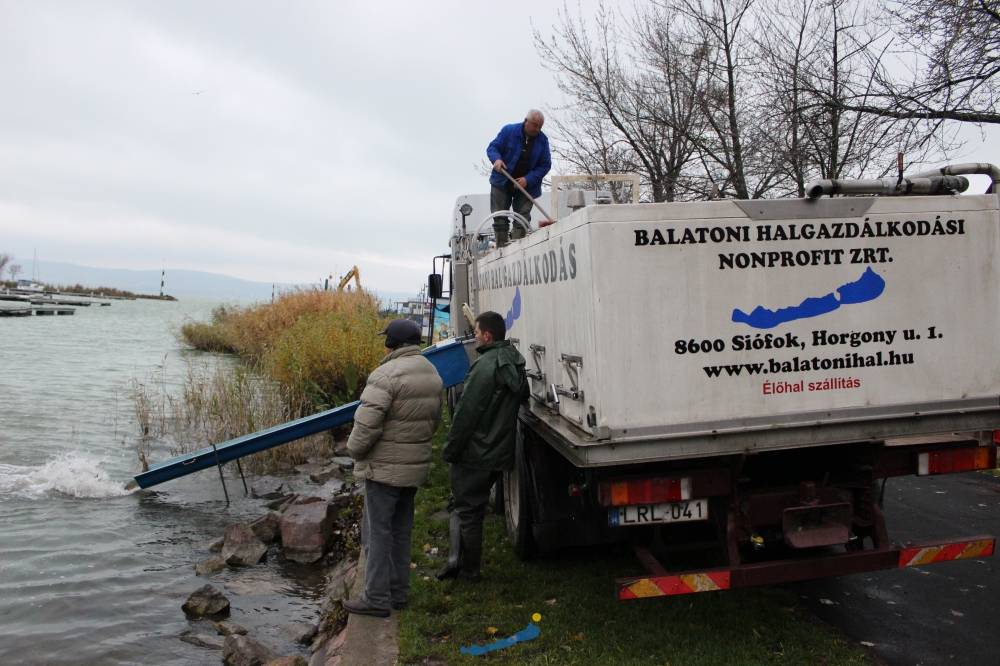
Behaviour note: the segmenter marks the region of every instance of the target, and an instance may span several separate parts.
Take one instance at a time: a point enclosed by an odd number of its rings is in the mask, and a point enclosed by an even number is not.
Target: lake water
[[[227,507],[216,470],[206,470],[148,491],[126,492],[123,486],[140,470],[134,446],[139,432],[130,394],[130,381],[150,382],[174,392],[190,364],[225,363],[226,359],[184,349],[174,335],[185,319],[208,320],[212,302],[113,301],[111,307],[80,307],[73,316],[0,318],[0,664],[219,664],[222,654],[180,642],[178,635],[193,627],[210,634],[210,627],[187,622],[180,608],[189,593],[207,582],[223,587],[232,604],[232,620],[251,629],[250,633],[284,655],[296,652],[280,625],[316,621],[325,581],[312,570],[276,562],[219,574],[208,580],[194,575],[192,564],[210,556],[206,546],[232,522],[264,513],[262,501],[245,498],[239,480],[226,479],[233,503]],[[171,456],[165,445],[153,448],[151,463]]]

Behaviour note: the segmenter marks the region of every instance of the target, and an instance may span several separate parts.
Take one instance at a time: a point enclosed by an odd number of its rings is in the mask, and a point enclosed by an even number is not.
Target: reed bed
[[[182,399],[172,402],[172,421],[174,425],[175,454],[186,453],[199,448],[210,442],[216,443],[275,426],[297,418],[304,410],[299,398],[274,381],[261,377],[242,365],[219,367],[207,375],[190,370],[184,385]],[[334,439],[330,433],[321,433],[282,446],[255,454],[246,459],[245,467],[252,473],[261,473],[304,463],[310,458],[333,455]]]
[[[188,322],[182,325],[181,332],[181,337],[183,341],[198,350],[210,352],[231,353],[236,354],[237,350],[233,347],[225,327],[226,311],[224,305],[213,310],[211,322]]]
[[[377,335],[387,321],[379,312],[377,298],[363,291],[337,292],[309,290],[285,294],[273,303],[246,307],[221,307],[213,311],[211,323],[188,322],[181,329],[182,340],[196,349],[234,353],[261,375],[272,379],[288,389],[301,406],[323,409],[357,398],[367,376],[384,355],[383,341]]]
[[[283,295],[273,303],[245,307],[220,306],[213,311],[210,322],[187,322],[179,332],[182,340],[196,349],[235,355],[241,362],[216,364],[189,364],[181,389],[169,391],[159,381],[133,382],[130,389],[139,431],[135,449],[144,469],[148,466],[152,445],[165,446],[176,456],[302,417],[358,398],[368,375],[385,354],[384,341],[377,335],[388,321],[379,311],[377,298],[365,292],[300,291]],[[253,473],[276,471],[319,457],[334,455],[335,439],[333,433],[322,433],[248,457],[243,467]]]
[[[130,391],[139,430],[134,446],[144,472],[148,467],[154,446],[165,448],[173,457],[293,420],[306,410],[298,398],[277,382],[260,376],[243,364],[224,364],[211,367],[190,362],[179,394],[170,391],[161,383],[132,381]],[[335,433],[324,432],[247,457],[243,461],[243,470],[258,474],[287,470],[310,459],[334,455]]]

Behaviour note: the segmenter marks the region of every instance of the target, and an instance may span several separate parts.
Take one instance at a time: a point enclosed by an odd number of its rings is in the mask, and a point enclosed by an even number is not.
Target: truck
[[[508,338],[526,359],[531,396],[518,417],[514,468],[502,475],[503,510],[511,543],[522,559],[566,547],[630,543],[647,573],[616,579],[619,600],[729,589],[993,555],[992,535],[963,535],[930,544],[892,543],[882,502],[888,478],[995,469],[1000,438],[1000,360],[994,337],[1000,325],[1000,204],[994,190],[1000,171],[992,165],[964,164],[886,179],[817,181],[808,185],[806,198],[609,204],[611,196],[553,187],[556,218],[533,225],[515,216],[526,235],[500,248],[491,242],[487,195],[467,195],[456,201],[448,253],[435,258],[430,295],[448,300],[452,333],[461,338],[472,334],[472,315],[491,310],[504,315]],[[986,174],[992,184],[984,194],[966,194],[970,174]]]

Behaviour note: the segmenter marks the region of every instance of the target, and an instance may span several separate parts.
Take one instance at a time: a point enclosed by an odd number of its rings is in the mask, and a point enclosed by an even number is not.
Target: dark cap
[[[396,319],[388,323],[386,329],[379,334],[386,336],[385,346],[389,348],[394,349],[409,344],[420,344],[422,335],[421,326],[414,321],[407,319]]]

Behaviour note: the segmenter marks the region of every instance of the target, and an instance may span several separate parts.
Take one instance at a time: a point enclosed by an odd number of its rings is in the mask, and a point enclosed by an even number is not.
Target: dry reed
[[[377,298],[363,291],[339,292],[309,290],[285,294],[273,303],[246,307],[216,308],[210,324],[188,323],[180,330],[183,340],[197,349],[235,353],[263,375],[272,378],[291,391],[295,399],[319,409],[356,399],[369,373],[384,355],[383,341],[377,335],[387,321],[379,314]]]
[[[220,366],[211,371],[189,365],[180,397],[172,398],[164,388],[133,381],[131,392],[140,432],[136,451],[145,467],[152,441],[164,443],[177,455],[259,431],[357,398],[369,373],[385,354],[384,341],[377,334],[387,322],[379,313],[376,297],[364,292],[299,291],[283,295],[273,303],[246,307],[216,307],[209,323],[189,322],[181,328],[181,339],[199,350],[234,353],[245,363]],[[322,433],[251,456],[245,466],[252,472],[260,473],[305,462],[310,458],[333,454],[334,438],[328,433]]]

